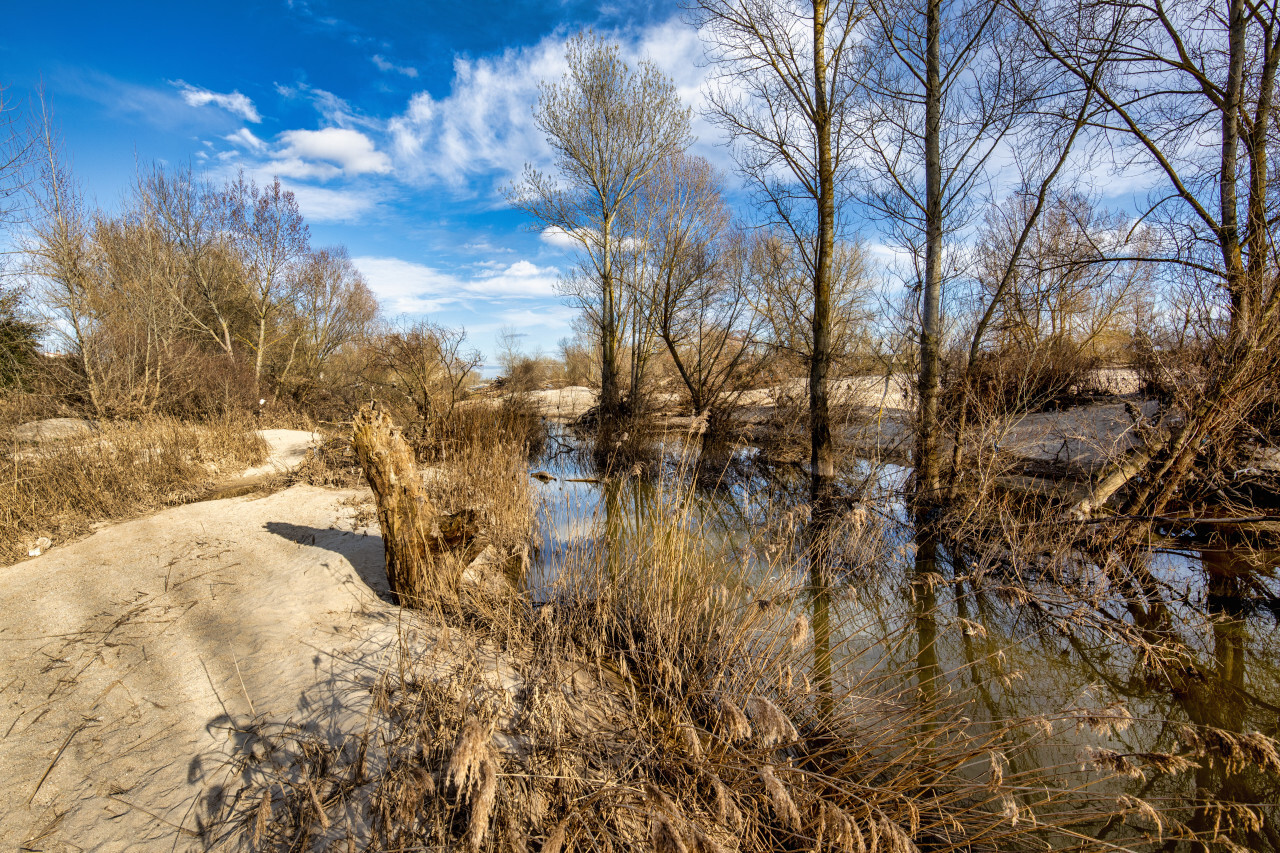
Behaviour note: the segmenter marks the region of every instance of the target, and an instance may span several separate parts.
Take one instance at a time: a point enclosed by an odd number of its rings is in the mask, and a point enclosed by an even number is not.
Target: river
[[[1213,821],[1236,821],[1238,838],[1251,848],[1280,850],[1280,777],[1257,766],[1268,762],[1265,742],[1250,740],[1251,733],[1280,736],[1280,554],[1186,540],[1143,552],[1136,571],[1095,565],[1078,553],[1011,574],[1019,559],[996,564],[983,555],[919,554],[900,497],[907,468],[854,461],[844,470],[861,494],[834,592],[833,647],[845,672],[875,684],[890,701],[959,707],[978,724],[1011,725],[1030,746],[1011,761],[1062,769],[1063,784],[1076,784],[1082,767],[1097,773],[1091,784],[1098,796],[1130,795],[1177,811],[1191,828],[1204,832]],[[533,598],[547,597],[566,568],[612,551],[641,548],[676,518],[721,574],[708,582],[735,584],[753,594],[804,587],[803,557],[794,544],[804,524],[804,478],[798,469],[767,469],[743,449],[718,487],[694,486],[689,467],[668,451],[656,474],[619,476],[600,482],[561,435],[554,452],[533,465],[555,478],[538,484],[540,542],[527,583]],[[1218,807],[1223,803],[1246,806],[1263,819],[1250,827],[1251,818]],[[1122,830],[1111,821],[1095,828],[1099,839]],[[807,599],[796,594],[784,606],[802,609]]]

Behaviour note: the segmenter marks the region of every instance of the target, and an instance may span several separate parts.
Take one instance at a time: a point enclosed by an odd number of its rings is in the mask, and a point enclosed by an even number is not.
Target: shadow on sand
[[[363,582],[380,598],[389,603],[396,603],[390,592],[386,574],[384,546],[380,535],[334,528],[320,528],[270,520],[263,526],[270,532],[300,545],[322,548],[337,554],[349,562]]]

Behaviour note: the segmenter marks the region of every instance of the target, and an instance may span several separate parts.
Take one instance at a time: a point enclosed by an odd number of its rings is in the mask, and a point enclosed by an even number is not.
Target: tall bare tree
[[[255,354],[254,382],[260,386],[267,350],[277,342],[272,335],[273,324],[293,282],[292,269],[309,250],[309,233],[293,193],[284,189],[277,178],[269,185],[261,187],[241,173],[226,186],[227,226],[242,265],[239,283],[248,310],[253,321],[252,330],[244,342]]]
[[[543,83],[534,115],[555,155],[555,173],[546,173],[527,165],[522,179],[509,191],[512,203],[529,214],[541,229],[557,229],[577,242],[583,255],[583,264],[599,293],[597,311],[600,340],[602,425],[617,417],[621,408],[618,356],[622,328],[617,261],[619,249],[627,238],[620,227],[622,216],[658,163],[687,147],[690,141],[689,111],[680,102],[673,84],[651,63],[644,61],[633,71],[621,58],[617,47],[588,32],[570,39],[567,52],[568,72],[559,83]]]
[[[1041,53],[1072,79],[1096,79],[1095,67],[1105,58],[1107,71],[1096,82],[1102,112],[1092,124],[1119,153],[1116,165],[1131,174],[1146,172],[1154,186],[1145,219],[1158,223],[1167,240],[1147,258],[1208,294],[1207,325],[1199,331],[1210,353],[1198,377],[1187,375],[1162,435],[1097,483],[1092,494],[1075,509],[1086,514],[1139,475],[1143,482],[1126,504],[1134,514],[1159,515],[1185,484],[1192,469],[1209,447],[1229,447],[1274,386],[1274,349],[1280,342],[1280,296],[1273,231],[1278,208],[1270,149],[1275,129],[1276,74],[1280,66],[1280,6],[1243,0],[1107,0],[1085,3],[1074,0],[1009,0],[1034,37]]]
[[[992,0],[910,0],[904,3],[870,0],[875,23],[868,30],[864,83],[869,97],[859,103],[870,190],[865,198],[910,260],[909,285],[918,303],[917,389],[918,403],[917,441],[914,461],[918,504],[936,502],[941,469],[939,457],[939,407],[943,322],[944,256],[947,239],[965,225],[986,177],[986,166],[1019,118],[1024,90],[1010,53],[996,48],[1010,17]]]
[[[853,164],[854,132],[851,103],[860,89],[854,64],[858,51],[859,27],[867,11],[863,0],[813,0],[807,3],[770,2],[759,0],[697,0],[692,7],[717,70],[709,94],[711,116],[730,133],[739,168],[757,193],[769,221],[788,232],[812,277],[812,351],[809,363],[810,487],[816,545],[825,542],[823,533],[835,511],[834,494],[835,464],[829,412],[828,380],[831,358],[831,309],[832,275],[837,235],[843,231],[838,204]],[[831,693],[828,560],[819,553],[810,565],[814,595],[815,673],[825,695]]]
[[[862,0],[819,0],[798,4],[752,0],[698,0],[693,9],[716,69],[709,95],[711,116],[730,133],[739,168],[755,190],[769,220],[787,232],[804,261],[812,283],[812,350],[809,366],[811,496],[817,519],[829,515],[833,508],[834,461],[828,398],[828,376],[831,359],[831,291],[836,238],[843,229],[838,204],[849,176],[855,140],[851,102],[859,88],[854,65],[860,25],[868,10]]]

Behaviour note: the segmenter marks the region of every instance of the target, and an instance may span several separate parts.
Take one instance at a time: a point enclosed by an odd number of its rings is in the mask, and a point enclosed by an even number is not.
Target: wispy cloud
[[[410,78],[417,78],[419,75],[417,68],[410,66],[397,65],[380,55],[374,55],[370,59],[378,69],[384,72],[394,72]]]
[[[275,84],[277,94],[287,99],[307,99],[323,119],[324,124],[344,128],[362,127],[369,130],[379,131],[383,129],[383,123],[357,109],[347,100],[329,91],[311,86],[304,82],[299,82],[293,85]]]
[[[303,214],[309,222],[322,223],[341,223],[354,221],[368,214],[376,206],[377,198],[367,191],[325,188],[285,181],[284,186],[294,193]]]
[[[222,137],[227,141],[238,147],[257,152],[266,150],[267,144],[246,128],[240,128],[237,132]]]
[[[194,86],[182,80],[170,81],[179,91],[184,101],[190,106],[199,107],[211,104],[241,117],[245,120],[254,123],[261,123],[261,116],[250,98],[236,90],[229,93],[220,93],[207,89]]]
[[[478,301],[498,299],[541,299],[554,295],[560,272],[554,268],[540,267],[526,260],[520,260],[499,269],[485,269],[473,274],[445,271],[422,264],[393,257],[362,256],[353,260],[365,276],[371,288],[389,310],[395,313],[432,313],[448,306],[464,306]]]

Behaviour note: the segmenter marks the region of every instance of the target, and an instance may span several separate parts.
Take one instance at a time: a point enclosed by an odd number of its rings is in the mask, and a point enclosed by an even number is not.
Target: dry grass
[[[839,532],[842,585],[832,597],[833,688],[825,693],[811,676],[815,644],[803,542],[784,542],[762,558],[755,549],[707,547],[714,536],[679,488],[656,491],[665,504],[644,518],[611,514],[599,539],[571,552],[539,604],[518,596],[476,597],[405,617],[401,646],[379,678],[369,706],[346,721],[303,725],[256,720],[240,726],[246,748],[230,759],[243,787],[208,814],[209,842],[239,850],[655,850],[666,853],[796,850],[911,851],[1058,849],[1105,850],[1158,847],[1214,832],[1192,829],[1186,814],[1155,794],[1136,796],[1122,787],[1136,772],[1186,772],[1200,753],[1129,755],[1099,751],[1042,767],[1037,747],[1071,743],[1078,727],[1115,731],[1130,722],[1123,708],[1072,708],[1051,716],[972,719],[966,697],[949,689],[986,666],[1011,683],[1019,674],[998,663],[1009,653],[976,622],[952,620],[976,652],[964,671],[930,672],[919,642],[921,622],[946,619],[933,595],[941,577],[914,577],[912,613],[886,614],[857,594],[861,579],[903,577],[904,555],[889,519],[851,511]],[[474,457],[458,456],[472,474],[439,487],[440,500],[475,501],[476,487],[502,495],[522,471],[519,450],[475,447]],[[1249,807],[1219,803],[1218,843],[1228,844],[1227,828],[1252,816]],[[792,519],[761,530],[775,544],[804,530],[798,507]],[[1235,753],[1268,756],[1272,742],[1235,739]],[[507,507],[513,533],[526,515]],[[458,593],[442,585],[442,600]]]
[[[31,543],[43,536],[57,543],[88,533],[96,522],[126,518],[160,507],[191,499],[217,480],[226,478],[265,459],[266,446],[245,420],[218,420],[195,425],[159,418],[144,421],[106,423],[90,438],[29,445],[20,444],[11,434],[5,439],[0,480],[0,562],[9,563],[27,557]]]

